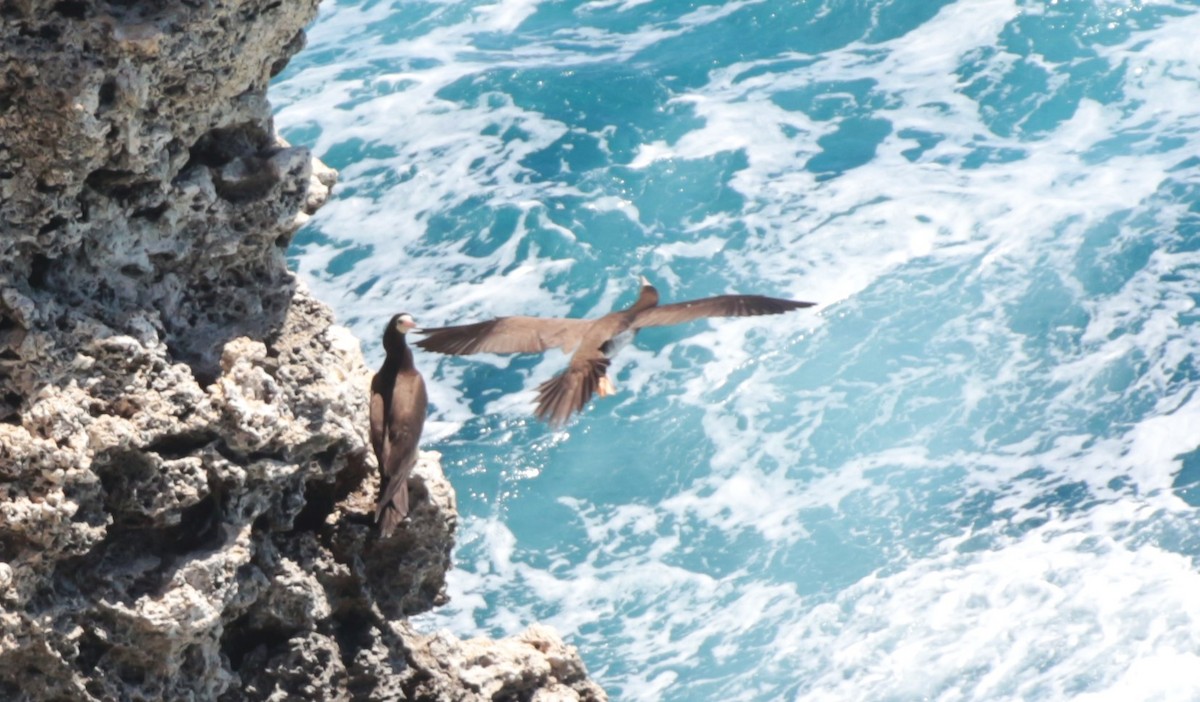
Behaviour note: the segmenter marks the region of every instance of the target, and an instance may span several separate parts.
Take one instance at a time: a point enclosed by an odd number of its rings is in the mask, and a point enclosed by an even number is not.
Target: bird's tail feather
[[[607,357],[588,359],[586,366],[582,368],[575,365],[541,384],[538,389],[538,399],[535,413],[537,417],[555,427],[562,426],[573,413],[583,409],[589,399],[602,387],[607,391],[611,388],[611,382],[602,386],[602,382],[607,379],[606,372],[610,362]]]
[[[407,472],[403,475],[397,475],[388,486],[377,505],[375,516],[376,521],[379,525],[381,536],[386,538],[391,535],[397,526],[409,514],[409,494],[407,482]]]

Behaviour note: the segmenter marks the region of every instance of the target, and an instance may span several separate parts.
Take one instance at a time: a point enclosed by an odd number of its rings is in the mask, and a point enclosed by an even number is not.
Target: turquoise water
[[[723,320],[645,331],[609,370],[619,389],[557,433],[530,418],[534,388],[566,364],[558,351],[539,357],[418,357],[433,402],[425,448],[440,451],[463,512],[449,605],[417,622],[463,635],[516,633],[536,620],[556,625],[616,700],[1200,700],[1200,327],[1200,3],[968,0],[671,2],[667,1],[325,2],[303,50],[271,88],[279,130],[342,172],[334,198],[294,240],[293,267],[360,337],[372,365],[381,359],[378,335],[389,315],[406,310],[429,327],[509,314],[598,315],[633,301],[637,274],[649,275],[667,301],[735,291],[817,300],[819,307],[768,319]]]

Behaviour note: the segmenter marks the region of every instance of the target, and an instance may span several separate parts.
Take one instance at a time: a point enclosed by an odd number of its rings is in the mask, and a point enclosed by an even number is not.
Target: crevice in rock
[[[27,281],[30,286],[35,289],[46,289],[49,281],[48,279],[54,260],[43,254],[35,254],[31,260]]]
[[[337,504],[346,498],[361,485],[367,474],[367,468],[363,452],[359,451],[347,456],[346,465],[336,475],[332,481],[314,477],[305,484],[304,506],[293,522],[292,532],[320,531],[326,523],[327,518],[334,510]],[[324,469],[321,473],[328,473],[337,457],[345,452],[346,447],[333,446],[315,457]]]
[[[255,451],[244,454],[232,448],[223,440],[219,440],[213,446],[219,454],[228,461],[237,465],[245,465],[262,460],[286,461],[286,457],[276,452],[260,451]]]
[[[67,221],[65,217],[59,216],[54,216],[45,224],[40,227],[38,231],[39,235],[46,235],[63,227]]]
[[[104,111],[111,107],[115,101],[117,90],[117,82],[115,78],[109,76],[101,85],[98,92],[98,111]],[[112,132],[109,133],[111,138]]]
[[[355,605],[338,610],[330,619],[334,627],[333,635],[338,644],[339,652],[343,664],[348,670],[353,664],[355,659],[359,652],[370,647],[373,641],[374,617],[368,612],[358,609]]]
[[[218,168],[238,158],[255,155],[273,144],[269,135],[259,124],[248,122],[238,125],[212,129],[197,140],[190,150],[189,159],[183,170],[195,163],[212,168]]]
[[[52,11],[69,19],[82,19],[87,16],[88,8],[88,3],[81,0],[63,0],[54,5]]]
[[[20,426],[22,422],[19,409],[23,400],[21,396],[14,392],[8,392],[4,396],[2,401],[0,401],[0,422]]]
[[[233,160],[213,172],[213,181],[217,194],[223,199],[233,203],[243,203],[261,199],[267,195],[280,180],[279,174],[266,159],[255,156],[245,156]]]
[[[144,527],[152,524],[143,511],[130,503],[136,500],[139,492],[148,492],[149,484],[156,471],[156,467],[146,455],[137,450],[128,450],[115,453],[103,458],[98,457],[92,469],[97,474],[105,493],[105,510],[112,515],[114,527]]]
[[[255,613],[251,611],[244,614],[226,626],[220,641],[220,650],[229,659],[231,669],[235,672],[240,672],[248,656],[257,661],[267,661],[275,651],[286,648],[288,641],[295,632],[278,626],[264,626],[257,623]]]
[[[305,32],[301,31],[296,33],[290,41],[285,45],[281,51],[281,56],[273,62],[270,68],[270,77],[273,78],[283,71],[292,56],[304,48],[306,41],[306,37]]]
[[[315,479],[305,482],[304,506],[293,522],[293,532],[310,531],[318,531],[324,526],[326,519],[332,512],[336,504],[335,493],[335,486],[333,482]]]
[[[160,189],[158,181],[144,179],[144,175],[124,170],[101,168],[90,173],[84,180],[85,185],[98,193],[121,202],[125,202],[155,193]]]
[[[164,201],[153,206],[137,209],[131,214],[131,218],[135,218],[146,219],[152,222],[157,222],[170,207],[170,203]]]
[[[165,435],[158,438],[145,447],[146,451],[156,453],[165,460],[173,460],[197,454],[205,447],[218,438],[211,432],[201,431],[202,432]]]
[[[168,554],[178,556],[197,551],[207,550],[218,547],[222,541],[221,524],[221,516],[224,511],[221,494],[210,482],[210,493],[204,500],[183,510],[179,524],[165,531]]]
[[[75,659],[75,665],[85,677],[90,677],[97,668],[101,660],[113,646],[98,636],[93,629],[85,629],[81,635],[77,644],[78,653]]]

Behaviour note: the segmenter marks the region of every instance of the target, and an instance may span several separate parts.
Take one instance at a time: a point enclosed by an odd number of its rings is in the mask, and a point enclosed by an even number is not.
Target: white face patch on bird
[[[396,329],[402,333],[404,333],[415,328],[416,324],[414,319],[410,314],[404,313],[396,316],[394,324]]]

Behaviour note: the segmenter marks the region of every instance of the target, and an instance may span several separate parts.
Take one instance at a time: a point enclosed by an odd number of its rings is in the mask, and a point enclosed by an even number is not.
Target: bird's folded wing
[[[376,506],[375,519],[380,525],[381,533],[386,539],[409,513],[410,505],[407,481],[412,468],[408,471],[392,476],[382,493],[381,497]]]
[[[371,396],[369,409],[370,431],[370,439],[374,453],[381,464],[384,460],[383,451],[385,431],[385,419],[384,396],[373,390]]]
[[[705,317],[733,317],[778,314],[792,310],[814,306],[816,303],[799,301],[755,295],[724,295],[720,296],[658,306],[644,311],[637,315],[632,325],[634,329],[655,326],[663,326],[681,323]]]
[[[535,413],[537,417],[555,427],[560,426],[575,412],[581,410],[597,390],[601,379],[605,377],[610,360],[597,350],[589,353],[582,350],[574,355],[568,369],[540,385],[538,389],[537,407]]]
[[[380,468],[383,488],[376,507],[376,521],[387,512],[388,520],[383,523],[382,530],[385,536],[408,514],[407,481],[417,461],[419,443],[427,410],[427,395],[423,380],[418,374],[398,377],[392,398],[391,413],[386,431],[386,455]],[[395,509],[392,513],[387,511],[389,504]]]
[[[568,352],[577,347],[592,320],[513,316],[499,318],[473,324],[424,329],[419,332],[426,336],[415,344],[423,349],[444,354],[458,355],[480,353],[535,353],[558,347]]]

